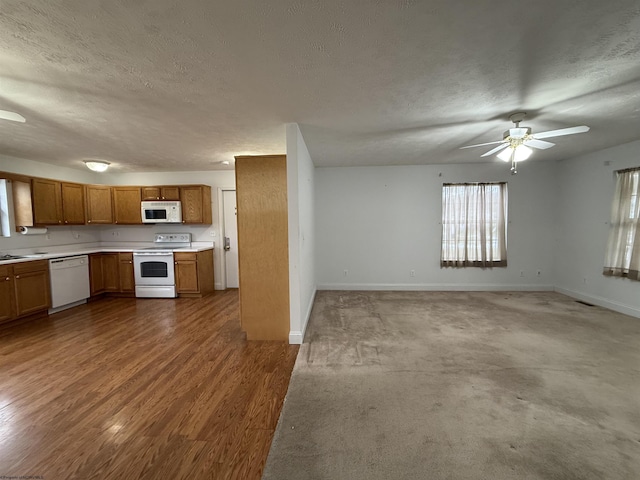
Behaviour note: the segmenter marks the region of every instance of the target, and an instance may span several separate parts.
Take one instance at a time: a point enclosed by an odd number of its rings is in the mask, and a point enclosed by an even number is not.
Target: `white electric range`
[[[133,251],[133,257],[135,284],[135,296],[142,298],[177,298],[174,269],[173,249],[191,247],[191,233],[167,234],[156,234],[154,241],[155,246]]]

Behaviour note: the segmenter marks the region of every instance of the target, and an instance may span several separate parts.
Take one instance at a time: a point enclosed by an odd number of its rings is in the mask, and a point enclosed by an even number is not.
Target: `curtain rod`
[[[633,167],[629,168],[620,170],[616,170],[615,173],[619,173],[617,174],[629,172],[636,171],[640,170],[640,167]]]
[[[472,185],[502,185],[508,183],[506,182],[467,182],[463,183],[443,183],[443,186],[453,186]]]

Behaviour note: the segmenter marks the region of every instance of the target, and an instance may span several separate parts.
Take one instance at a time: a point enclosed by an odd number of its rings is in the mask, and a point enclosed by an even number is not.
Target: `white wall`
[[[561,187],[558,206],[559,223],[558,228],[558,246],[556,283],[558,291],[593,303],[636,316],[640,316],[640,296],[638,296],[638,283],[627,279],[606,277],[602,273],[606,244],[608,238],[611,204],[613,199],[615,183],[614,170],[640,166],[640,140],[583,156],[560,162],[557,171]]]
[[[511,177],[508,164],[500,162],[481,164],[338,168],[316,168],[316,251],[318,289],[344,289],[523,290],[553,290],[554,280],[555,212],[557,200],[556,163],[531,161],[520,165],[518,175]],[[478,268],[440,269],[442,183],[483,181],[507,181],[509,198],[508,251],[508,267],[482,270]],[[410,276],[410,270],[415,270],[415,277]]]
[[[288,124],[286,129],[287,145],[287,160],[289,252],[290,316],[290,343],[300,344],[302,343],[316,292],[315,240],[315,168],[301,133],[297,124]]]

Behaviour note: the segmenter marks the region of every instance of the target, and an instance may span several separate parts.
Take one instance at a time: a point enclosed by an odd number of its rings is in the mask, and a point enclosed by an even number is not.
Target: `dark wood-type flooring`
[[[299,347],[275,342],[247,342],[239,326],[237,290],[229,290],[198,299],[140,299],[108,298],[27,323],[0,327],[0,476],[43,476],[46,480],[71,479],[260,479]]]

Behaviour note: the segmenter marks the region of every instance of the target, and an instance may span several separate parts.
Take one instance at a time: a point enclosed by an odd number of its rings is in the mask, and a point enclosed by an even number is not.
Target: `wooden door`
[[[11,267],[7,266],[0,266],[0,323],[11,320],[15,317],[14,296],[13,273]]]
[[[180,201],[180,188],[177,186],[162,186],[161,189],[161,200],[172,201]]]
[[[141,189],[138,187],[113,187],[114,214],[115,224],[142,224],[141,209]]]
[[[160,187],[142,187],[141,190],[142,201],[151,201],[160,200],[161,195],[161,191]]]
[[[86,185],[87,224],[113,224],[112,198],[111,187],[99,185]]]
[[[48,261],[39,261],[35,262],[27,262],[13,265],[14,277],[15,305],[16,317],[47,310],[50,306],[50,286],[48,265]]]
[[[181,198],[183,223],[194,224],[203,223],[203,210],[202,206],[203,202],[203,192],[201,186],[185,186],[180,188],[180,194]]]
[[[104,292],[104,273],[102,258],[102,254],[98,253],[89,255],[90,286],[90,292],[91,296],[93,296]]]
[[[174,258],[176,285],[176,289],[178,293],[199,293],[198,276],[198,270],[196,253],[188,252],[174,252]]]
[[[61,185],[62,207],[64,224],[80,225],[86,223],[84,189],[85,191],[84,185],[63,182]]]
[[[46,179],[38,179],[34,178],[32,181],[32,191],[34,218],[35,225],[54,225],[61,224],[63,220],[62,209],[61,190],[61,186],[60,182]]]
[[[135,291],[135,285],[133,265],[133,258],[132,253],[119,253],[119,270],[120,290],[121,292],[130,293]]]
[[[249,340],[288,340],[290,326],[289,299],[288,226],[286,158],[283,154],[274,156],[236,157],[236,186],[241,324]]]
[[[118,253],[102,253],[102,260],[104,284],[104,290],[107,292],[116,292],[120,291],[119,258]]]

